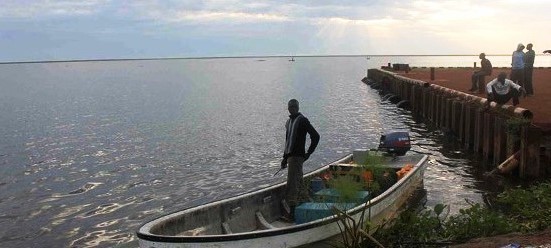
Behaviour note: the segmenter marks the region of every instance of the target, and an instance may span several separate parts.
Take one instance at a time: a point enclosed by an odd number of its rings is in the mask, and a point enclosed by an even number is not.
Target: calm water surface
[[[285,180],[285,173],[272,176],[277,171],[282,153],[287,100],[297,98],[301,103],[301,112],[307,116],[320,133],[321,141],[315,153],[304,167],[309,171],[342,157],[353,149],[375,147],[382,132],[397,129],[410,130],[414,144],[412,152],[432,155],[426,175],[427,206],[442,202],[452,205],[452,212],[467,205],[464,199],[480,202],[488,188],[478,176],[477,160],[439,132],[412,118],[410,113],[381,100],[379,94],[360,82],[368,67],[378,67],[387,63],[409,63],[414,66],[432,66],[418,57],[374,57],[368,60],[362,57],[346,58],[301,58],[289,63],[288,58],[175,60],[20,64],[0,64],[0,247],[133,247],[137,245],[135,233],[140,224],[159,215],[259,188]],[[478,59],[474,57],[465,65],[456,58],[450,56],[445,66],[470,66]],[[434,57],[438,62],[444,58]]]

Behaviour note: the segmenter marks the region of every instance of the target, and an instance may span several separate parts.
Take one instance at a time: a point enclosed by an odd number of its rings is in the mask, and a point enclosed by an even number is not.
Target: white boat
[[[331,214],[311,220],[298,215],[306,213],[299,209],[302,205],[298,206],[295,212],[296,223],[285,222],[281,220],[285,204],[283,199],[286,183],[281,183],[258,190],[176,212],[166,215],[146,223],[140,227],[137,233],[140,247],[147,248],[213,248],[218,247],[231,248],[244,247],[279,248],[296,247],[316,243],[320,244],[329,239],[338,237],[341,231],[339,227],[339,217],[334,209]],[[413,195],[416,190],[423,188],[423,177],[428,159],[426,155],[407,155],[394,158],[383,166],[396,172],[408,165],[409,171],[382,193],[359,204],[349,205],[342,210],[357,220],[363,216],[364,221],[368,221],[374,226],[395,217]],[[305,175],[305,178],[314,178],[329,172],[334,173],[354,166],[354,156],[351,154],[345,157]]]

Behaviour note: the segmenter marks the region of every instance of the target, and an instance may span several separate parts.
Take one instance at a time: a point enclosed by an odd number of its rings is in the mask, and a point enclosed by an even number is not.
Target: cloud
[[[289,21],[288,17],[276,14],[264,13],[231,12],[213,11],[175,11],[166,16],[164,12],[159,15],[151,15],[152,18],[170,23],[177,23],[182,22],[189,25],[192,22],[198,24],[220,22],[232,22],[233,25],[237,24],[261,22],[278,22]]]
[[[57,16],[68,16],[91,15],[100,12],[103,6],[106,6],[111,0],[97,0],[81,1],[59,0],[47,1],[49,0],[28,1],[30,0],[4,0],[0,9],[0,18],[37,18]]]
[[[551,2],[544,0],[513,1],[509,0],[484,1],[464,0],[424,0],[402,1],[367,0],[264,0],[252,1],[230,0],[48,0],[0,0],[0,37],[9,37],[0,41],[0,45],[16,47],[18,43],[27,44],[41,40],[56,40],[28,54],[57,54],[50,51],[63,51],[56,44],[87,43],[94,49],[94,44],[114,46],[110,50],[133,51],[132,56],[139,56],[138,51],[149,51],[142,56],[153,56],[158,49],[149,48],[161,43],[164,48],[184,48],[173,52],[183,56],[216,56],[245,54],[268,55],[293,53],[297,55],[332,54],[477,54],[481,51],[491,54],[508,53],[520,42],[532,42],[537,47],[551,41],[547,25],[551,20],[551,16],[547,12],[551,7]],[[36,37],[31,41],[23,40],[27,37]],[[171,54],[168,50],[162,54]]]

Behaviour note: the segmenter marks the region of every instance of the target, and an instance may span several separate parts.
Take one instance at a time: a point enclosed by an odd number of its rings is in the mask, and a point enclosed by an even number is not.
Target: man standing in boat
[[[302,196],[306,195],[305,188],[303,184],[303,164],[310,156],[314,151],[320,139],[320,135],[311,124],[308,119],[299,112],[299,102],[295,99],[291,99],[288,103],[289,118],[285,124],[286,130],[286,139],[283,159],[281,163],[281,169],[288,168],[286,200],[289,207],[288,219],[293,220],[294,218],[294,209],[300,202]],[[307,151],[305,151],[306,139],[306,134],[309,134],[311,142]]]

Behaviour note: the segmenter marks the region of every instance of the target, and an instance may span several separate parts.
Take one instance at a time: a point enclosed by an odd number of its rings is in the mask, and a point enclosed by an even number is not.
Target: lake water
[[[484,194],[492,190],[479,178],[478,159],[439,132],[412,118],[409,113],[381,100],[379,94],[359,81],[366,75],[366,69],[392,63],[408,63],[412,66],[472,66],[477,57],[336,57],[296,58],[296,62],[289,62],[287,58],[252,58],[84,62],[60,63],[2,64],[0,70],[0,247],[136,247],[137,243],[134,233],[142,223],[159,215],[259,188],[285,180],[285,173],[272,176],[278,170],[283,148],[284,124],[288,116],[285,103],[294,97],[301,102],[301,112],[307,116],[321,135],[321,141],[316,151],[305,165],[305,170],[309,171],[340,158],[354,149],[376,147],[380,133],[396,129],[410,130],[413,141],[412,152],[432,155],[425,182],[428,206],[442,202],[452,206],[452,212],[467,205],[465,199],[481,203]],[[510,57],[494,57],[494,66],[507,66]],[[538,56],[536,66],[551,66],[550,57]]]

